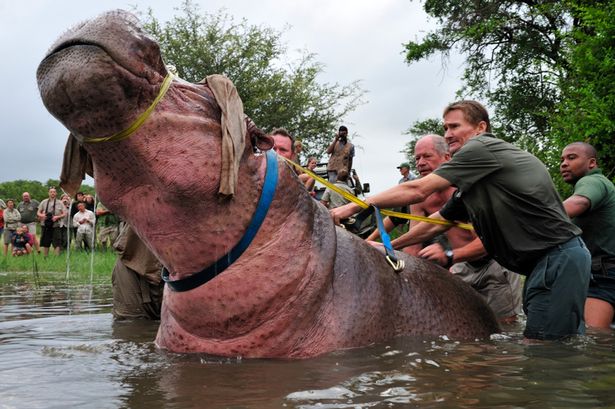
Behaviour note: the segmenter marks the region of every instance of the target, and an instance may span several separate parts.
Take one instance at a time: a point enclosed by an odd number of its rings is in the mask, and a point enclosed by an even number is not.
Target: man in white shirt
[[[82,248],[88,250],[93,247],[94,239],[95,213],[86,209],[85,203],[81,202],[77,206],[78,210],[73,217],[73,226],[77,228],[75,244],[78,248]]]

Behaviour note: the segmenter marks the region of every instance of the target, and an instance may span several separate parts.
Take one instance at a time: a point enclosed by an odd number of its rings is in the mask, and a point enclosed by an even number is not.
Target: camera
[[[46,227],[53,227],[54,222],[53,219],[53,213],[47,211],[44,223],[45,228]]]

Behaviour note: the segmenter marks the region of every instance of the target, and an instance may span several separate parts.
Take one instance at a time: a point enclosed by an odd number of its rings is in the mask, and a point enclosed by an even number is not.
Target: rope
[[[164,79],[158,94],[150,106],[126,129],[113,135],[105,137],[84,137],[84,142],[91,143],[110,142],[123,140],[133,135],[147,119],[167,92],[173,79],[173,75],[169,72]]]
[[[305,168],[286,158],[282,158],[287,162],[292,165],[301,170],[319,182],[342,196],[348,200],[356,204],[365,210],[371,206],[366,202],[346,191],[345,191],[324,179],[308,169]],[[411,214],[398,212],[390,210],[381,210],[380,213],[386,216],[395,217],[409,220],[413,220],[423,222],[434,224],[457,227],[468,230],[473,230],[473,225],[466,223],[457,223],[444,220],[430,218],[426,216],[413,215]]]

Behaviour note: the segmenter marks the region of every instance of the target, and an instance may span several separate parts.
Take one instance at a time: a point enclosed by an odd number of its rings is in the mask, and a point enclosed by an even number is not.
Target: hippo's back
[[[399,335],[446,335],[452,338],[462,339],[487,338],[490,334],[500,332],[496,317],[483,298],[467,284],[444,269],[428,261],[399,252],[396,254],[405,261],[405,269],[397,274],[387,262],[383,254],[357,237],[338,228],[337,233],[337,253],[333,286],[336,291],[337,303],[341,313],[350,314],[354,320],[362,321],[362,325],[355,322],[353,327],[362,329],[375,342]],[[349,310],[354,311],[354,316]]]

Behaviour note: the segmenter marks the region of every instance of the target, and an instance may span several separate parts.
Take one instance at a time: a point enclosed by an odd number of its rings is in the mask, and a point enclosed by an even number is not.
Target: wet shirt
[[[573,194],[585,197],[590,201],[591,205],[587,211],[573,219],[573,222],[583,230],[582,237],[591,253],[592,257],[606,256],[615,257],[615,187],[611,181],[602,174],[601,170],[596,168],[592,170],[576,182]]]
[[[434,173],[458,187],[458,191],[440,212],[445,219],[454,220],[463,212],[472,223],[487,251],[504,267],[523,274],[529,274],[538,260],[552,247],[565,242],[582,232],[571,222],[566,214],[559,196],[544,164],[532,155],[504,141],[495,138],[490,134],[482,134],[469,140],[453,157],[450,161],[441,165]]]

